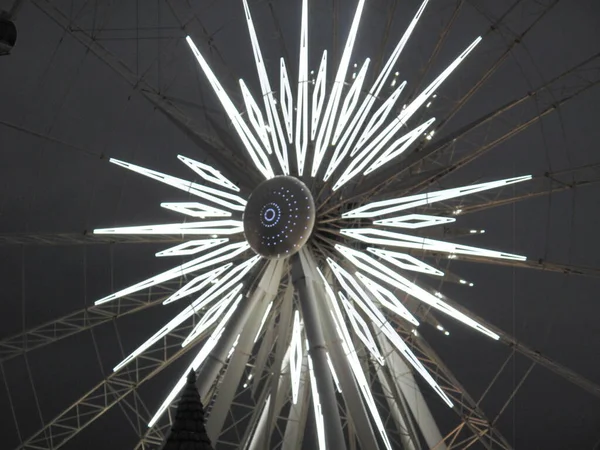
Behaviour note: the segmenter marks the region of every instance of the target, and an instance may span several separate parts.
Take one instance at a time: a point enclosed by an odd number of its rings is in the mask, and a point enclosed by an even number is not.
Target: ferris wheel
[[[600,49],[576,44],[559,50],[552,32],[571,10],[565,2],[516,0],[503,6],[496,2],[360,0],[348,2],[226,0],[217,3],[158,0],[152,3],[33,0],[4,20],[20,31],[2,65],[18,64],[25,16],[58,33],[53,53],[34,68],[32,101],[45,94],[49,102],[24,107],[19,120],[0,120],[1,128],[43,147],[38,163],[29,159],[6,170],[7,181],[14,184],[19,170],[41,186],[23,196],[25,228],[1,230],[0,240],[6,261],[18,261],[19,270],[6,270],[15,297],[0,347],[7,424],[14,423],[15,436],[3,439],[16,449],[105,448],[159,449],[169,434],[180,395],[192,371],[205,409],[207,433],[215,449],[497,449],[549,447],[541,437],[520,438],[516,404],[518,396],[546,399],[525,401],[535,416],[570,397],[580,412],[578,436],[593,444],[600,386],[579,359],[594,357],[593,307],[585,302],[600,274],[589,251],[581,250],[583,264],[575,263],[573,245],[581,201],[594,206],[600,165],[589,152],[573,150],[573,133],[598,134],[593,125],[600,74]],[[591,351],[575,353],[587,376],[558,361],[570,359],[551,346],[554,328],[570,325],[581,332]],[[548,377],[552,378],[563,392],[547,393]],[[560,448],[567,448],[549,429],[542,432]],[[85,233],[64,232],[84,221]],[[46,293],[43,304],[31,300],[32,294]],[[52,274],[53,286],[43,284],[44,274]],[[79,286],[75,292],[64,286],[66,279]],[[531,49],[550,53],[538,58]],[[569,292],[568,307],[560,297]]]

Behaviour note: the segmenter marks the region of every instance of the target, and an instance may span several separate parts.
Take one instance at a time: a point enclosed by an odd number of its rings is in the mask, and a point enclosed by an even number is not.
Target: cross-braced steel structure
[[[400,56],[434,2],[425,0],[413,10],[405,30],[399,33],[387,22],[378,56],[352,66],[358,33],[370,2],[358,0],[343,42],[334,42],[331,54],[314,51],[310,22],[321,10],[309,0],[298,1],[299,42],[297,54],[278,36],[283,56],[274,64],[260,43],[260,29],[248,0],[240,1],[258,76],[258,90],[241,80],[239,89],[195,7],[185,2],[164,0],[171,24],[158,63],[185,37],[187,52],[214,93],[202,106],[168,94],[165,80],[156,84],[105,46],[116,34],[139,41],[140,27],[87,27],[88,1],[68,12],[47,0],[31,0],[38,10],[107,66],[201,148],[208,161],[201,162],[182,155],[178,158],[197,175],[193,182],[114,158],[110,162],[184,192],[181,202],[162,203],[161,207],[186,216],[185,222],[104,229],[74,233],[9,233],[0,235],[0,246],[52,246],[160,244],[166,246],[156,256],[183,258],[184,263],[99,299],[91,306],[0,340],[0,365],[37,350],[154,307],[187,298],[185,306],[101,380],[30,436],[21,436],[20,449],[61,449],[114,407],[121,408],[137,437],[136,449],[159,449],[170,429],[179,393],[191,368],[197,373],[197,385],[207,413],[207,432],[216,449],[254,449],[509,449],[513,446],[498,427],[498,420],[535,367],[550,371],[599,398],[600,386],[527,345],[450,297],[442,290],[446,283],[468,288],[471,281],[449,269],[456,261],[598,278],[600,270],[463,244],[486,230],[460,227],[460,219],[469,214],[587,187],[600,181],[598,163],[487,182],[473,177],[457,185],[451,177],[494,148],[503,146],[600,83],[600,54],[595,54],[496,107],[452,127],[453,121],[560,1],[514,1],[492,19],[480,36],[467,36],[460,51],[440,64],[440,54],[465,9],[479,7],[462,0],[453,2],[431,52],[411,83],[402,80]],[[426,339],[425,326],[449,336],[444,325],[454,319],[478,338],[506,348],[506,358],[479,400],[473,397]],[[481,404],[509,364],[523,356],[529,366],[493,416]],[[186,370],[168,386],[170,393],[153,412],[141,394],[147,383],[178,361],[186,361]],[[452,96],[445,87],[487,40],[495,44],[485,53],[485,66]],[[106,155],[4,121],[1,125],[105,161]],[[299,180],[309,206],[299,213],[290,179]],[[522,18],[518,31],[506,24],[514,14]],[[349,8],[334,1],[334,28],[337,33],[339,8]],[[272,3],[268,2],[275,28],[283,33]],[[113,6],[108,2],[92,13],[109,15]],[[259,194],[270,196],[255,209],[251,206]],[[440,413],[453,422],[452,427],[441,426]],[[399,2],[386,2],[391,18]]]

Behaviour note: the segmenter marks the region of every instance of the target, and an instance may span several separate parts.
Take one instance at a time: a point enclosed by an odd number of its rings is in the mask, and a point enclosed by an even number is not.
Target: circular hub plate
[[[284,176],[278,176],[263,182],[254,190],[249,199],[244,212],[243,221],[245,237],[251,247],[257,254],[270,259],[277,259],[289,256],[297,252],[307,241],[313,229],[316,211],[311,193],[304,183],[294,177]]]

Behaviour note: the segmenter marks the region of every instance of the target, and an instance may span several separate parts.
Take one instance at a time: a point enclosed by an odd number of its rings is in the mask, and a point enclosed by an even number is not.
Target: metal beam
[[[193,328],[193,324],[187,324],[177,328],[151,348],[142,353],[136,360],[120,371],[111,373],[107,378],[99,383],[50,421],[40,430],[30,437],[19,446],[16,450],[53,450],[61,448],[78,434],[111,409],[136,391],[142,385],[151,379],[191,349],[192,345],[182,348],[181,344]],[[140,419],[148,423],[147,416]],[[164,439],[164,435],[160,433],[159,437]]]
[[[164,244],[175,245],[186,241],[181,236],[173,235],[122,235],[94,234],[85,230],[80,233],[14,233],[0,234],[0,246],[21,245],[48,246],[64,246],[83,245],[106,244]]]
[[[313,360],[315,378],[324,419],[326,440],[328,449],[344,450],[346,447],[334,386],[327,359],[326,345],[321,327],[318,308],[312,281],[309,277],[308,268],[300,256],[298,253],[291,257],[293,284],[299,296],[309,350],[309,355]]]
[[[239,181],[241,185],[247,188],[255,185],[258,178],[247,170],[249,162],[240,151],[239,155],[234,149],[225,146],[213,136],[209,135],[189,118],[178,107],[132,71],[114,55],[68,17],[49,0],[32,0],[33,4],[51,19],[67,33],[83,45],[114,71],[135,90],[139,92],[191,138],[201,149],[209,154],[212,164],[217,167],[231,178]],[[202,43],[197,43],[202,47]]]
[[[580,387],[600,399],[600,385],[593,382],[578,374],[572,370],[542,354],[542,352],[531,348],[518,340],[513,336],[487,321],[443,294],[442,298],[446,303],[474,320],[486,328],[500,336],[500,341],[512,349],[570,382]],[[430,293],[435,294],[435,291],[425,286],[420,286],[429,291]],[[411,334],[407,332],[407,337],[411,339]]]
[[[179,288],[179,282],[170,282],[154,286],[149,292],[132,294],[104,304],[91,306],[35,327],[18,334],[0,340],[0,363],[48,345],[124,316],[140,311],[159,304]]]

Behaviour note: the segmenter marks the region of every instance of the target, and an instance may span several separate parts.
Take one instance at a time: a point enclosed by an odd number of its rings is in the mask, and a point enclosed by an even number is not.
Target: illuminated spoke
[[[333,138],[332,144],[335,145],[340,135],[344,130],[358,103],[359,99],[365,79],[366,74],[370,61],[368,57],[364,63],[355,79],[353,84],[345,99],[341,109],[339,120]]]
[[[333,189],[337,190],[357,175],[361,173],[367,166],[377,155],[380,150],[388,143],[389,139],[381,140],[377,146],[369,146],[366,150],[355,157],[334,185]],[[423,132],[433,123],[434,119],[431,119],[423,124],[396,140],[386,151],[384,155],[389,152],[396,156],[407,150],[418,138],[422,136]],[[391,138],[391,133],[389,137]]]
[[[233,263],[229,263],[210,271],[202,274],[196,277],[186,284],[163,302],[165,305],[198,292],[209,286],[218,282],[218,277],[223,273],[230,269],[233,265]]]
[[[228,261],[248,250],[251,247],[245,242],[241,242],[219,248],[212,252],[201,256],[174,268],[124,289],[110,295],[95,302],[96,305],[99,305],[165,282],[191,273],[196,272],[214,265]]]
[[[289,167],[287,147],[276,106],[276,102],[271,88],[266,69],[258,41],[258,39],[247,1],[243,0],[243,4],[249,33],[263,97],[265,105],[267,120],[274,152],[278,160],[284,175],[289,175]]]
[[[416,128],[415,128],[410,136],[406,141],[404,137],[394,142],[363,172],[365,176],[405,152],[415,140],[422,136],[429,127],[435,122],[435,118],[432,118],[427,121]],[[370,161],[371,158],[365,158],[365,161]],[[375,155],[378,152],[374,152]]]
[[[209,81],[231,121],[248,153],[258,169],[266,179],[272,178],[274,174],[266,153],[254,137],[238,111],[218,80],[210,67],[190,37],[187,35],[186,40],[195,56],[205,75]]]
[[[168,249],[156,253],[155,256],[159,257],[176,256],[186,256],[193,255],[220,244],[228,242],[228,239],[222,238],[223,239],[196,240],[188,241]]]
[[[208,340],[204,344],[199,352],[170,393],[161,405],[156,413],[148,424],[149,427],[153,427],[154,425],[175,399],[185,384],[188,375],[192,370],[197,371],[206,358],[215,346],[232,315],[242,298],[240,295],[235,302],[225,315],[224,315],[219,323],[212,333]]]
[[[311,141],[315,139],[318,126],[320,122],[321,114],[323,109],[326,93],[326,84],[327,62],[327,50],[324,50],[315,84],[313,91],[311,115]]]
[[[405,107],[397,118],[392,122],[368,145],[357,153],[352,163],[352,168],[347,169],[334,186],[334,190],[339,188],[360,172],[375,157],[406,124],[414,114],[429,98],[435,91],[451,74],[477,45],[481,40],[480,36],[418,96],[409,105]],[[365,172],[369,173],[402,153],[433,123],[434,119],[430,119],[395,142]]]
[[[182,344],[183,347],[187,346],[201,335],[207,330],[216,322],[218,318],[223,316],[223,314],[231,304],[237,305],[243,296],[237,293],[242,289],[243,284],[239,284],[234,288],[224,297],[218,301],[207,311],[205,313],[189,335]]]
[[[402,339],[395,331],[379,310],[373,303],[355,279],[350,274],[329,258],[328,263],[337,279],[347,293],[369,318],[377,328],[381,330],[388,339],[403,356],[445,402],[450,407],[454,406],[452,402],[440,387]],[[340,291],[340,296],[344,301],[344,296]]]
[[[176,203],[161,203],[161,207],[186,215],[199,218],[222,217],[230,217],[232,213],[197,202],[178,202]]]
[[[397,62],[400,55],[417,24],[426,7],[429,0],[425,0],[422,4],[403,35],[383,69],[377,78],[350,125],[338,143],[336,149],[340,148],[340,154],[335,167],[331,169],[329,176],[349,151],[355,141],[367,118],[374,103],[379,96],[386,81]],[[398,96],[405,84],[405,83],[396,91]],[[365,142],[359,141],[358,148]],[[381,125],[380,123],[377,128]]]
[[[170,235],[174,234],[181,235],[231,235],[243,232],[243,222],[235,220],[220,220],[216,221],[192,222],[168,224],[137,226],[116,228],[98,229],[94,230],[94,234],[139,234]]]
[[[330,144],[334,125],[339,106],[341,96],[345,82],[349,65],[361,18],[365,2],[365,0],[359,0],[359,2],[344,49],[339,67],[325,111],[323,119],[317,138],[315,146],[311,176],[315,177],[319,169],[321,163],[326,151]]]
[[[378,301],[381,305],[414,325],[419,327],[419,323],[417,320],[394,294],[388,290],[359,272],[357,272],[356,275],[358,279],[362,282]]]
[[[383,225],[392,227],[412,229],[416,229],[450,223],[455,222],[456,218],[451,218],[420,214],[410,214],[406,215],[400,216],[374,221],[373,223],[377,225]]]
[[[267,127],[260,109],[246,85],[244,81],[240,79],[239,81],[243,97],[250,122],[263,145],[269,154],[271,154],[272,150],[267,131]]]
[[[118,165],[168,185],[175,187],[188,193],[197,196],[234,211],[243,211],[247,202],[239,196],[201,185],[185,180],[171,176],[152,170],[111,158],[110,162]]]
[[[326,450],[325,431],[325,426],[324,421],[316,379],[313,368],[312,360],[309,354],[308,359],[308,363],[313,406],[317,432],[318,445],[320,450]]]
[[[413,208],[468,195],[487,190],[497,188],[524,181],[531,180],[532,176],[528,175],[519,177],[511,178],[490,182],[432,192],[370,203],[342,214],[342,218],[373,218]]]
[[[293,144],[293,107],[294,103],[289,79],[284,59],[280,58],[280,65],[281,78],[280,83],[280,102],[289,144]]]
[[[405,270],[423,273],[436,276],[444,276],[444,273],[418,259],[404,253],[401,253],[370,247],[366,249],[373,254],[399,268]]]
[[[202,178],[207,181],[238,192],[240,191],[239,187],[229,180],[217,170],[209,165],[201,163],[178,154],[178,158],[182,161]]]
[[[361,137],[357,145],[351,153],[351,157],[359,150],[362,142],[368,140],[383,124],[387,118],[405,86],[407,82],[403,82],[396,90],[372,116],[369,122],[366,126],[364,132],[361,133]],[[350,146],[348,145],[343,146],[338,144],[335,149],[325,175],[324,180],[328,180],[330,176],[334,173],[336,169],[346,156],[350,150]],[[353,125],[357,125],[352,123],[348,130],[352,130]],[[354,121],[358,118],[359,113],[355,116]]]
[[[302,330],[302,326],[300,320],[299,312],[297,309],[294,314],[294,321],[292,333],[292,338],[290,346],[289,355],[290,372],[292,388],[292,395],[293,403],[296,404],[298,400],[299,387],[302,368],[302,362],[304,357],[304,353],[302,345],[302,338],[301,334]]]
[[[347,356],[350,367],[367,405],[387,449],[392,450],[391,444],[387,435],[386,429],[381,418],[371,391],[371,387],[366,378],[357,354],[351,337],[336,297],[331,287],[319,269],[319,275],[321,276],[329,302],[331,315],[335,326],[341,341],[342,347]]]
[[[368,326],[350,302],[349,302],[344,298],[342,298],[342,304],[346,311],[348,317],[356,335],[369,351],[379,364],[383,366],[385,364],[384,360],[370,331]]]
[[[260,257],[254,257],[240,264],[228,272],[216,283],[182,311],[177,315],[162,328],[127,357],[113,369],[116,372],[128,364],[153,345],[172,331],[182,323],[190,318],[200,310],[222,295],[230,291],[234,285],[239,284],[241,280],[258,261]]]
[[[303,0],[302,5],[302,14],[300,44],[299,59],[298,88],[298,92],[296,112],[296,128],[295,143],[298,171],[299,176],[303,175],[308,145],[308,91],[309,87],[308,70],[308,0]]]
[[[341,233],[357,240],[370,244],[417,249],[425,251],[438,251],[453,254],[462,254],[466,255],[522,261],[527,260],[524,256],[474,247],[415,236],[372,228],[357,228],[355,229],[342,229]]]
[[[359,251],[342,246],[338,244],[335,248],[350,261],[355,266],[359,269],[375,277],[391,286],[400,290],[452,317],[470,327],[496,340],[500,339],[498,335],[449,305],[444,301],[403,277],[395,271],[390,269],[369,256]]]

